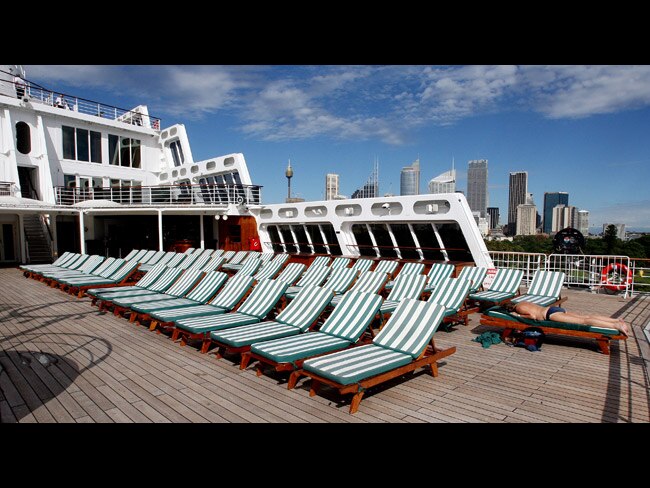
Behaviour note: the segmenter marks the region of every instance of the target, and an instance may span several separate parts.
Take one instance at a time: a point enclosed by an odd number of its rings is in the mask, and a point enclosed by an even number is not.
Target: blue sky
[[[286,196],[285,169],[289,158],[294,169],[291,193],[309,200],[322,199],[326,172],[341,174],[341,193],[348,196],[369,177],[375,157],[379,159],[380,193],[399,193],[399,170],[420,156],[422,193],[429,179],[449,169],[454,158],[458,175],[457,189],[465,191],[467,162],[472,159],[488,159],[489,205],[500,207],[502,224],[507,219],[508,175],[510,171],[529,171],[529,189],[541,214],[544,192],[568,191],[570,204],[590,211],[590,226],[597,229],[605,222],[623,222],[630,228],[650,231],[650,197],[647,190],[650,180],[650,66],[199,66],[27,66],[27,78],[50,88],[125,108],[146,103],[151,114],[162,117],[164,126],[183,122],[187,129],[195,161],[233,152],[244,153],[254,182],[263,186],[263,200],[267,203],[281,202]]]

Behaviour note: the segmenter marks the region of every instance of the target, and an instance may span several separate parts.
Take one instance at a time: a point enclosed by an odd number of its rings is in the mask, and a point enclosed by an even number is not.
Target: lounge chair
[[[126,261],[130,260],[131,259],[137,254],[141,251],[133,248],[127,255],[122,258],[123,259]]]
[[[372,266],[374,262],[372,260],[364,258],[359,258],[353,263],[354,264],[350,267],[356,270],[361,274],[366,271],[369,271]]]
[[[79,281],[75,281],[69,280],[67,284],[71,285],[68,290],[71,294],[77,294],[77,298],[82,298],[86,290],[92,288],[97,288],[128,285],[132,276],[137,270],[140,263],[134,260],[130,260],[123,263],[114,273],[107,277],[92,277],[84,278]]]
[[[32,272],[31,277],[37,280],[41,281],[45,279],[45,275],[66,270],[77,270],[82,267],[85,262],[90,256],[86,254],[77,254],[69,261],[63,266],[53,266],[39,269]]]
[[[273,260],[262,265],[257,272],[253,277],[255,281],[259,281],[263,279],[273,279],[284,265],[286,260],[281,259]]]
[[[331,268],[332,271],[328,278],[322,285],[323,288],[331,289],[336,295],[344,293],[349,289],[359,274],[355,269],[340,267],[338,268]],[[287,298],[293,298],[294,294],[287,294]]]
[[[185,269],[192,270],[201,270],[206,263],[210,260],[210,253],[201,252],[199,253],[198,253],[197,257],[194,262],[193,262]]]
[[[438,376],[437,361],[454,353],[457,348],[437,349],[433,340],[434,334],[443,319],[445,308],[439,304],[407,299],[400,304],[379,334],[373,339],[372,344],[364,345],[306,360],[296,376],[303,375],[311,378],[310,396],[316,395],[321,384],[326,384],[338,389],[341,394],[354,394],[349,408],[351,414],[357,411],[363,396],[367,389],[425,366],[430,366],[433,377]]]
[[[380,327],[382,327],[388,318],[398,306],[401,301],[405,299],[419,299],[423,292],[427,279],[426,275],[418,274],[408,274],[399,276],[394,280],[394,285],[389,294],[382,304],[379,311],[380,319]]]
[[[478,311],[482,308],[502,304],[514,297],[518,294],[523,274],[523,270],[500,268],[496,273],[493,281],[488,290],[470,294],[468,298],[479,305],[468,309],[468,312]]]
[[[561,297],[561,292],[565,277],[565,273],[549,271],[537,270],[534,275],[527,292],[511,300],[512,303],[518,303],[524,301],[533,303],[542,306],[558,305],[567,299]]]
[[[328,256],[316,256],[311,262],[309,265],[308,269],[315,266],[328,266],[331,258]]]
[[[330,265],[331,268],[335,270],[338,269],[347,268],[349,263],[350,263],[351,259],[346,257],[340,257],[341,256],[334,258],[334,259]]]
[[[508,312],[501,306],[496,306],[490,308],[481,314],[480,324],[503,329],[502,336],[505,340],[514,330],[524,330],[530,327],[535,327],[541,329],[546,335],[562,335],[576,337],[596,339],[598,348],[603,354],[610,355],[610,340],[627,340],[627,336],[617,329],[584,325],[580,324],[558,322],[549,320],[539,321],[529,319],[513,315]]]
[[[447,327],[455,322],[461,322],[467,325],[469,312],[462,310],[465,301],[469,295],[471,284],[469,280],[462,278],[445,278],[440,281],[427,300],[428,302],[437,303],[445,307],[445,312],[443,322]]]
[[[236,269],[232,266],[241,264],[248,255],[248,251],[238,251],[229,258],[227,262],[223,266],[224,269]]]
[[[60,268],[64,266],[67,262],[73,259],[76,254],[71,252],[66,251],[60,256],[51,264],[32,264],[20,265],[19,268],[25,273],[23,273],[25,277],[29,277],[31,273],[40,270],[56,268]]]
[[[397,277],[403,275],[416,274],[420,274],[424,271],[425,265],[422,263],[408,262],[404,263],[402,267],[396,276]],[[394,281],[390,281],[385,285],[385,289],[389,290],[394,286]]]
[[[74,275],[69,277],[61,278],[57,281],[58,287],[67,292],[73,282],[87,279],[90,276],[94,277],[107,278],[117,270],[124,262],[124,260],[110,257],[104,260],[90,275]]]
[[[230,250],[228,251],[224,251],[224,253],[222,255],[226,261],[227,262],[229,262],[232,258],[236,254],[235,251]]]
[[[130,321],[140,323],[144,322],[144,320],[150,319],[149,314],[160,312],[164,310],[177,309],[206,304],[214,296],[227,280],[227,274],[219,271],[213,271],[207,273],[196,286],[183,298],[167,299],[135,304],[131,306],[131,312]],[[149,330],[157,329],[154,324]]]
[[[487,273],[487,267],[467,266],[463,267],[458,275],[458,278],[468,279],[471,283],[470,289],[470,293],[477,293],[482,286]]]
[[[171,268],[176,267],[188,257],[188,255],[184,253],[175,253],[172,257],[166,264],[166,266]]]
[[[203,266],[200,271],[207,272],[218,271],[221,267],[224,262],[225,261],[223,257],[213,255]]]
[[[279,275],[274,279],[288,283],[290,287],[296,283],[296,282],[302,274],[305,268],[305,265],[301,263],[288,263]]]
[[[206,353],[210,345],[210,332],[254,323],[262,321],[277,304],[288,285],[283,282],[272,280],[264,280],[255,286],[248,297],[235,312],[218,315],[202,316],[177,320],[171,340],[176,340],[181,336],[181,345],[185,346],[188,340],[202,340],[201,353]]]
[[[425,286],[424,292],[426,293],[430,292],[435,289],[438,285],[443,279],[451,277],[455,269],[454,265],[446,263],[434,263],[431,268],[427,274],[427,282]]]
[[[354,291],[375,294],[379,294],[379,293],[385,284],[388,278],[387,274],[382,272],[368,271],[364,271],[359,277],[351,288],[346,293]],[[329,304],[332,307],[336,307],[341,300],[343,295],[337,294],[332,299]],[[354,268],[350,268],[351,271]]]
[[[295,299],[291,301],[274,320],[262,322],[210,333],[210,340],[218,346],[217,358],[219,358],[224,354],[242,353],[250,350],[250,346],[255,343],[292,336],[311,330],[334,294],[331,290],[312,285],[308,285],[299,292]],[[240,367],[245,370],[245,365]]]
[[[240,270],[243,266],[252,261],[258,261],[261,267],[264,262],[259,259],[259,253],[251,253],[243,257],[244,259],[236,263],[230,262],[223,265],[224,270],[229,271],[236,271]],[[237,259],[237,254],[233,259],[233,261]]]
[[[178,254],[173,251],[169,251],[164,254],[155,264],[141,264],[138,270],[140,272],[145,273],[151,270],[154,266],[162,264],[168,265],[169,267],[175,267],[167,264]]]
[[[162,264],[157,264],[139,280],[134,285],[124,286],[120,286],[116,285],[107,287],[89,288],[85,290],[86,294],[92,297],[92,304],[94,305],[98,299],[97,295],[101,293],[109,293],[117,291],[128,291],[145,289],[153,283],[168,269],[166,265]],[[123,264],[125,262],[121,260]]]
[[[155,293],[144,295],[129,296],[116,298],[112,300],[113,310],[114,315],[119,315],[123,313],[129,313],[130,309],[133,305],[163,300],[170,300],[183,297],[192,290],[203,276],[203,272],[197,269],[188,269],[180,273],[178,277],[173,283],[165,292]]]
[[[224,257],[224,253],[225,251],[221,249],[214,249],[212,253],[212,257]],[[225,257],[224,259],[226,259]]]
[[[386,272],[389,276],[389,280],[393,280],[393,275],[399,263],[398,261],[388,260],[380,260],[374,270],[376,272]]]
[[[58,286],[59,280],[67,278],[85,278],[91,276],[97,276],[92,273],[101,265],[104,260],[103,256],[95,255],[91,255],[85,261],[82,266],[75,270],[64,270],[42,273],[43,281],[54,287]]]
[[[191,306],[180,309],[172,309],[148,312],[152,321],[150,324],[150,329],[158,327],[165,330],[173,328],[176,320],[200,316],[216,315],[226,313],[234,309],[249,291],[253,283],[252,277],[248,276],[230,277],[218,294],[207,303],[209,304]]]
[[[348,348],[356,343],[371,323],[378,311],[382,300],[379,295],[356,292],[347,292],[340,303],[328,317],[318,331],[301,334],[297,336],[252,344],[250,351],[242,355],[241,369],[246,368],[250,359],[258,359],[257,372],[258,376],[262,374],[265,365],[270,365],[277,371],[294,371],[300,368],[305,359],[330,352]],[[293,388],[298,377],[292,374],[289,381],[288,388]]]
[[[331,267],[317,265],[319,266],[310,266],[300,280],[294,285],[287,288],[285,294],[297,294],[303,286],[312,285],[321,285],[330,274],[332,271]]]

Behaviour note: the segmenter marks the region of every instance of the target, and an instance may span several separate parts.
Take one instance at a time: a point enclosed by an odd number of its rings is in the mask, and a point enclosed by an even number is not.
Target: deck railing
[[[261,186],[253,185],[183,185],[131,186],[96,188],[76,188],[54,187],[56,203],[60,205],[72,205],[82,201],[95,200],[107,200],[122,204],[143,206],[152,205],[193,205],[197,204],[208,205],[257,205],[261,203]]]
[[[12,196],[12,197],[16,195],[18,191],[16,186],[15,183],[9,182],[0,182],[0,196]]]

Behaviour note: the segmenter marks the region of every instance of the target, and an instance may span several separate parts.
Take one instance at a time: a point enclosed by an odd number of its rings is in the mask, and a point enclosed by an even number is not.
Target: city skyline
[[[499,208],[503,217],[507,211],[509,172],[528,171],[529,189],[540,203],[544,192],[569,192],[573,206],[590,211],[590,229],[599,228],[606,222],[624,222],[628,229],[650,230],[650,202],[644,183],[650,175],[650,138],[646,137],[650,113],[650,66],[161,66],[26,65],[27,78],[53,90],[127,108],[146,103],[152,115],[163,117],[163,127],[178,123],[185,123],[195,160],[241,151],[246,157],[254,183],[262,185],[264,202],[275,203],[285,200],[287,187],[276,184],[290,158],[293,167],[292,194],[310,200],[322,199],[325,173],[341,174],[341,194],[350,195],[366,179],[373,160],[378,158],[382,166],[379,193],[398,193],[400,170],[419,155],[422,182],[449,170],[453,158],[457,161],[456,188],[463,191],[467,186],[467,160],[489,159],[489,206]]]

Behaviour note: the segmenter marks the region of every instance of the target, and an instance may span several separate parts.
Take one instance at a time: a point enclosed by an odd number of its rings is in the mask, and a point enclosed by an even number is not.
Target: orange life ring
[[[611,263],[603,269],[601,273],[601,281],[608,290],[618,291],[626,289],[633,281],[633,275],[632,270],[622,263]],[[617,282],[613,282],[612,275],[618,276]]]

